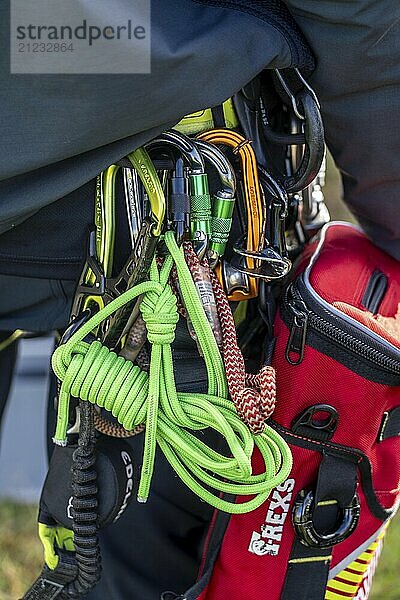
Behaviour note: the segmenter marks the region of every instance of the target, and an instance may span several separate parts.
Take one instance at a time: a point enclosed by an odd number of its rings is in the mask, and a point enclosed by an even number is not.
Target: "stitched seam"
[[[357,459],[357,464],[363,461],[364,455],[361,456],[357,453],[360,451],[355,450],[353,451],[343,446],[337,445],[327,442],[322,442],[318,440],[314,440],[291,432],[282,426],[276,423],[277,427],[283,430],[288,436],[296,439],[300,439],[306,442],[315,444],[320,446],[323,448],[327,448],[338,451],[348,453],[353,457]]]
[[[355,449],[351,451],[340,445],[335,445],[324,442],[315,441],[305,437],[294,434],[274,421],[270,420],[269,423],[273,428],[282,433],[290,439],[291,438],[301,440],[309,445],[315,444],[323,449],[328,448],[337,452],[338,453],[346,452],[355,458],[358,456],[357,463],[359,466],[361,477],[361,484],[363,488],[366,500],[369,508],[374,516],[382,520],[387,519],[393,513],[393,509],[389,509],[382,506],[377,496],[377,494],[373,486],[372,473],[372,469],[371,464],[367,456],[361,451]],[[366,475],[363,473],[362,468],[363,463],[366,467],[367,471]],[[381,514],[381,516],[377,516],[376,511],[376,507]],[[319,449],[308,448],[309,450],[320,451]],[[371,484],[365,489],[364,485]]]
[[[81,263],[83,259],[80,255],[80,257],[64,257],[66,258],[44,256],[40,257],[17,257],[13,255],[0,254],[0,262],[4,261],[16,263],[25,263],[23,262],[32,263],[30,262],[39,263],[63,263],[67,264],[72,263]]]

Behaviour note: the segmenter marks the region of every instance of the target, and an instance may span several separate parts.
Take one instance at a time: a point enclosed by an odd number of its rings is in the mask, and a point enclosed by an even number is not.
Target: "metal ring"
[[[328,548],[345,540],[355,529],[358,523],[360,512],[360,505],[358,495],[355,494],[350,504],[342,509],[342,517],[341,521],[333,532],[327,533],[318,532],[313,523],[313,515],[315,507],[314,492],[302,490],[298,495],[294,504],[292,518],[295,531],[301,543],[309,547],[322,548]]]

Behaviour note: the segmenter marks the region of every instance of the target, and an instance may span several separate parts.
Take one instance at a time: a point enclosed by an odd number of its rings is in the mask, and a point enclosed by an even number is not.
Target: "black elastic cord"
[[[97,532],[98,528],[97,493],[97,472],[95,466],[96,457],[95,452],[96,435],[94,427],[94,408],[90,403],[79,401],[80,425],[78,447],[73,453],[72,484],[74,494],[73,501],[73,523],[75,554],[77,566],[77,577],[67,586],[67,591],[72,597],[84,595],[95,586],[100,578],[101,570],[101,557]]]

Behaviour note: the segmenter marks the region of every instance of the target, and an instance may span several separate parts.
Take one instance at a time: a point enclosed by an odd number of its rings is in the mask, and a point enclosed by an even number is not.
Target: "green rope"
[[[292,462],[290,450],[284,440],[267,425],[263,433],[254,436],[240,419],[233,404],[229,399],[222,358],[184,258],[183,250],[177,246],[173,233],[167,232],[164,239],[169,253],[160,270],[154,259],[149,274],[150,280],[142,283],[127,291],[107,305],[82,326],[69,340],[54,352],[52,362],[54,371],[61,382],[55,443],[66,443],[70,397],[74,396],[110,411],[128,431],[141,423],[146,423],[142,466],[137,499],[144,503],[149,495],[157,443],[179,477],[194,493],[217,509],[238,514],[255,509],[265,501],[273,487],[280,484],[290,473]],[[143,296],[140,309],[147,328],[148,339],[152,346],[149,374],[141,371],[139,367],[112,352],[98,341],[87,343],[82,340],[104,320],[124,305],[139,296]],[[208,375],[208,394],[179,393],[176,389],[171,348],[179,316],[174,295],[168,281],[173,263],[176,266],[182,297],[202,351]],[[217,431],[226,441],[226,455],[217,452],[193,433],[208,428]],[[266,468],[261,474],[252,475],[251,457],[256,446],[261,454]],[[252,497],[237,503],[229,502],[219,497],[221,493]]]

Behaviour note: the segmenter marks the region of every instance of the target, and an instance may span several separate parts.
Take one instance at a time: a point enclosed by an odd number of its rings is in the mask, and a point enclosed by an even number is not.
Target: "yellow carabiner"
[[[117,172],[119,168],[117,165],[111,165],[97,176],[96,184],[95,205],[95,229],[96,251],[97,259],[102,268],[106,278],[111,277],[113,264],[115,237],[115,181]],[[94,294],[88,294],[84,299],[81,309],[85,310],[95,303],[100,311],[104,306],[104,300],[103,296]],[[84,279],[85,284],[90,285],[95,285],[95,276],[91,268],[88,266]]]
[[[162,187],[153,163],[147,151],[142,147],[130,153],[127,157],[135,168],[144,186],[148,196],[152,213],[152,219],[154,223],[153,230],[153,236],[158,237],[161,233],[166,210],[166,201]]]

